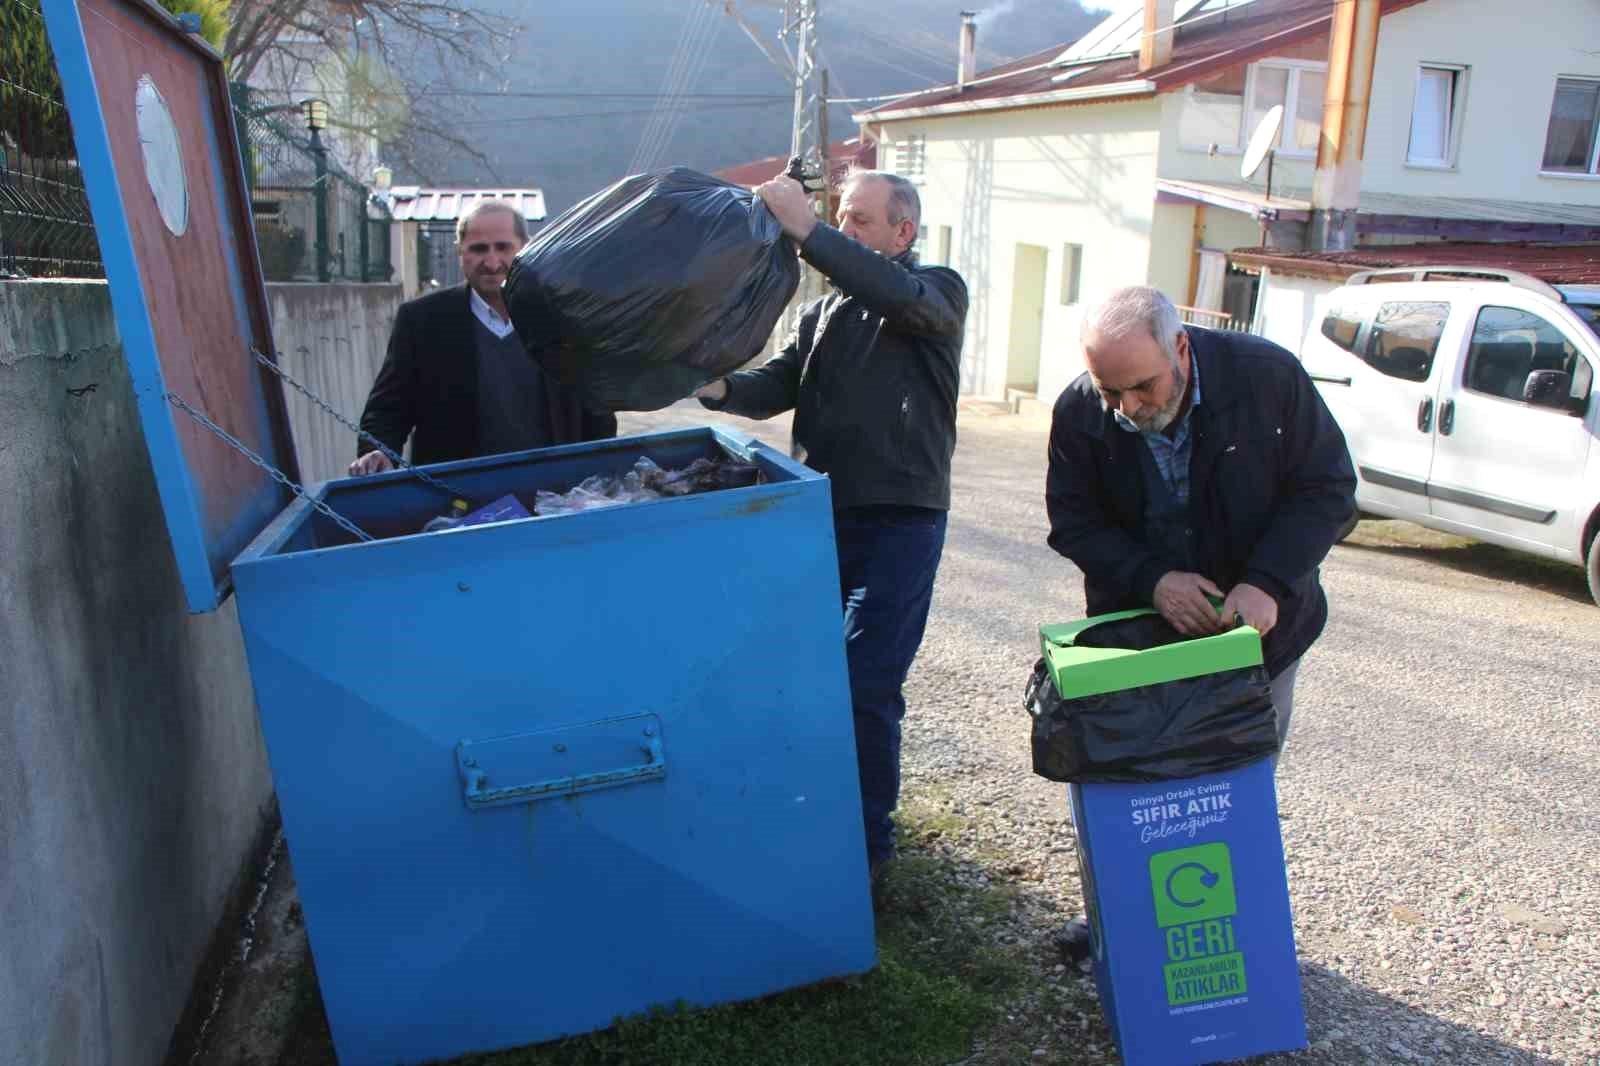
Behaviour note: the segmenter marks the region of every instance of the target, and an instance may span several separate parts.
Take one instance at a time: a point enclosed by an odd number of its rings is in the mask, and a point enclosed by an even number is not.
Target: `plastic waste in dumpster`
[[[1150,611],[1131,611],[1040,629],[1042,654],[1024,698],[1033,717],[1035,772],[1071,783],[1070,795],[1097,987],[1117,1043],[1128,1066],[1182,1066],[1305,1047],[1306,1034],[1274,784],[1275,720],[1257,632],[1245,626],[1214,637],[1185,640]]]
[[[799,271],[795,250],[768,209],[748,189],[681,167],[629,177],[587,198],[542,228],[518,255],[505,283],[506,302],[519,337],[550,374],[580,389],[591,409],[608,411],[660,409],[688,396],[700,385],[737,369],[761,352],[798,285]]]

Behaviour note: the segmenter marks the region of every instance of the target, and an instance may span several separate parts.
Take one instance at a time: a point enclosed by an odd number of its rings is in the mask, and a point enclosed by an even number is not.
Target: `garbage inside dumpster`
[[[1072,782],[1140,782],[1218,773],[1248,764],[1278,751],[1276,718],[1265,669],[1257,664],[1110,690],[1063,696],[1051,682],[1050,666],[1042,657],[1035,665],[1023,698],[1033,718],[1032,747],[1035,773],[1052,780]],[[1101,621],[1074,636],[1074,647],[1143,652],[1165,647],[1172,656],[1200,656],[1205,645],[1189,642],[1159,615],[1145,612],[1134,617]]]
[[[562,514],[758,484],[760,480],[759,467],[738,461],[698,458],[681,470],[665,470],[647,457],[641,457],[627,473],[619,477],[591,476],[567,492],[540,491],[536,497],[535,514],[542,516]]]
[[[796,252],[767,208],[749,190],[682,167],[629,177],[589,197],[541,229],[518,255],[505,283],[505,297],[517,334],[544,369],[568,385],[579,388],[592,410],[656,410],[689,396],[698,386],[732,371],[754,358],[763,348],[799,283]]]
[[[470,504],[460,499],[453,500],[450,513],[431,519],[421,531],[430,533],[500,521],[531,517],[529,512],[515,495],[508,494],[483,507],[469,511]]]

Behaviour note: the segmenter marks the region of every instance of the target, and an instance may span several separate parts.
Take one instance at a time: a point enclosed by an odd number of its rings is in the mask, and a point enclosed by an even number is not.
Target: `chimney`
[[[975,77],[975,64],[976,12],[962,10],[958,52],[958,67],[957,88],[962,91]]]
[[[1333,16],[1326,90],[1311,201],[1312,210],[1311,245],[1316,250],[1345,251],[1353,244],[1363,162],[1364,147],[1381,15],[1381,0],[1337,0]]]
[[[1143,33],[1140,40],[1139,69],[1141,73],[1169,62],[1173,52],[1175,0],[1144,0],[1144,22]]]

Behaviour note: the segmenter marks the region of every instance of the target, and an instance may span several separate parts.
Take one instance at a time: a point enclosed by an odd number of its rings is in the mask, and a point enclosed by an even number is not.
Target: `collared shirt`
[[[498,339],[503,339],[515,331],[509,319],[501,317],[475,290],[469,288],[470,295],[469,300],[472,312],[477,319],[481,323]]]
[[[1190,353],[1190,369],[1192,395],[1171,436],[1161,431],[1143,432],[1117,408],[1112,412],[1118,426],[1125,431],[1140,434],[1163,481],[1180,505],[1187,506],[1190,481],[1190,459],[1192,454],[1191,413],[1201,402],[1201,385],[1197,359]]]

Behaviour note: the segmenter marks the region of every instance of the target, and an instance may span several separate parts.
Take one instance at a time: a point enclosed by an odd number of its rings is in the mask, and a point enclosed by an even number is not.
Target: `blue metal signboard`
[[[219,56],[160,7],[140,0],[43,0],[43,10],[59,70],[122,343],[180,576],[191,611],[213,610],[229,590],[231,560],[293,497],[264,470],[172,405],[173,397],[196,408],[289,478],[299,477],[280,386],[253,362],[252,350],[271,353],[269,318],[227,84]]]

